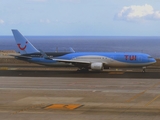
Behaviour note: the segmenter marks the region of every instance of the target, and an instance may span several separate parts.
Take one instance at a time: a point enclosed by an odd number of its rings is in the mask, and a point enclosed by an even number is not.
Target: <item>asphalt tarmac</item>
[[[137,68],[115,69],[106,70],[99,72],[95,71],[83,72],[76,72],[77,68],[71,67],[65,67],[67,68],[59,67],[51,67],[24,65],[7,65],[5,64],[0,66],[0,119],[5,120],[54,120],[121,120],[159,120],[160,118],[160,77],[160,71],[159,67],[151,67],[146,69],[146,73],[142,73],[142,69]]]
[[[160,79],[144,79],[122,78],[87,78],[83,77],[79,78],[63,77],[0,77],[0,119],[3,120],[67,120],[160,120]]]
[[[5,69],[7,70],[0,70],[0,76],[11,76],[28,77],[67,77],[78,78],[76,77],[85,78],[158,78],[156,79],[160,78],[159,69],[151,69],[147,71],[144,73],[140,70],[142,69],[135,69],[128,71],[130,70],[124,70],[126,69],[120,70],[116,70],[98,71],[81,72],[77,72],[75,68],[75,70],[62,70],[64,69],[58,70],[9,70]]]

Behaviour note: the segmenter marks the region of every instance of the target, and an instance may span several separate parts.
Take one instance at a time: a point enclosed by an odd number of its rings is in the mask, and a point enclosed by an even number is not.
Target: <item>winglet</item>
[[[75,52],[73,48],[71,47],[70,46],[70,50],[73,54]]]
[[[39,52],[25,37],[17,30],[16,29],[12,29],[12,32],[14,36],[15,40],[20,51],[20,54],[25,54]]]
[[[47,55],[44,51],[43,51],[40,49],[39,48],[40,53],[44,56],[42,57],[46,59],[52,59],[48,56]]]

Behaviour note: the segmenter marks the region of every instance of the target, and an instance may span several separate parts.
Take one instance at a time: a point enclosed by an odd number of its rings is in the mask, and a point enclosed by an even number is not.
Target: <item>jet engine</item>
[[[103,63],[97,62],[93,63],[91,63],[91,68],[92,70],[101,71],[104,69]]]

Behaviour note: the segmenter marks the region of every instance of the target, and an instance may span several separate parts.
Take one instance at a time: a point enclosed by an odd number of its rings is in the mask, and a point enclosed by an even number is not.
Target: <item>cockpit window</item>
[[[154,57],[148,56],[148,58],[152,58]]]

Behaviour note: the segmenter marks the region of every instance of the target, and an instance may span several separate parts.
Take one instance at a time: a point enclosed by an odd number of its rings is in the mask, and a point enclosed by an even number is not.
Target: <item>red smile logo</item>
[[[23,47],[21,47],[21,44],[17,44],[20,50],[25,50],[27,46],[28,45],[26,45]],[[26,44],[28,43],[26,40]]]

